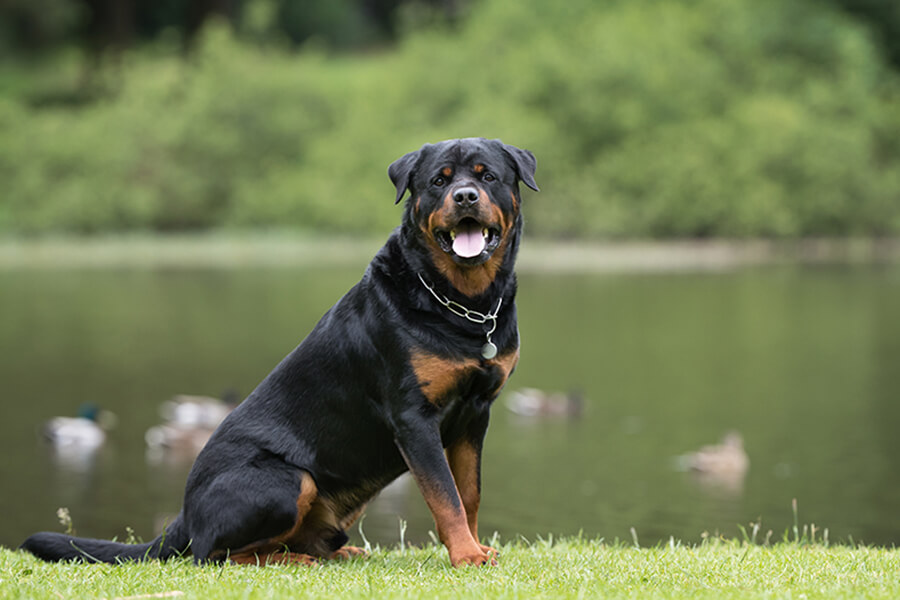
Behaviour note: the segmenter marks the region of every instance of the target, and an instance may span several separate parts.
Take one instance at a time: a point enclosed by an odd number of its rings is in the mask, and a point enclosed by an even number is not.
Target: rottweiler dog
[[[220,425],[197,458],[189,474],[181,512],[158,538],[146,544],[132,545],[45,532],[31,535],[21,547],[44,560],[117,561],[192,555],[196,563],[215,561],[261,564],[271,561],[306,563],[361,554],[361,549],[346,546],[347,530],[381,488],[409,469],[433,516],[440,539],[447,548],[452,565],[495,564],[496,550],[479,543],[477,524],[482,446],[491,405],[515,368],[519,355],[514,266],[522,231],[520,182],[537,191],[533,153],[493,140],[470,138],[427,144],[393,162],[387,171],[396,188],[396,204],[409,191],[402,222],[371,262],[361,280],[326,313],[311,332]]]

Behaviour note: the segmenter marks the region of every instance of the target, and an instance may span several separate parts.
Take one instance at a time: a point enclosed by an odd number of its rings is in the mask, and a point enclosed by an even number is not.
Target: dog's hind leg
[[[347,540],[345,535],[326,519],[315,481],[307,471],[272,462],[265,464],[258,464],[220,475],[200,492],[193,495],[187,513],[190,519],[195,557],[198,562],[227,560],[243,564],[264,564],[271,561],[312,563],[316,558],[327,558]]]
[[[318,559],[347,558],[366,553],[358,548],[343,547],[349,538],[339,522],[332,502],[320,496],[314,479],[308,472],[300,470],[299,491],[291,492],[283,486],[275,485],[260,489],[251,502],[245,502],[239,511],[226,501],[219,504],[224,522],[233,524],[227,535],[221,534],[214,551],[208,554],[210,560],[227,560],[239,564],[297,563],[309,565],[318,563]],[[293,493],[293,506],[285,507],[286,493]],[[273,532],[266,535],[259,532]]]
[[[307,548],[303,548],[298,551],[294,550],[301,541],[301,534],[308,530],[308,522],[310,514],[316,502],[318,495],[317,487],[311,475],[307,471],[302,471],[299,493],[296,500],[296,516],[292,527],[284,533],[262,541],[254,543],[230,553],[228,558],[233,562],[239,564],[258,564],[263,565],[271,562],[288,563],[297,563],[309,565],[317,564],[317,557],[307,552]],[[307,539],[307,543],[315,540]],[[314,552],[314,547],[308,549]]]

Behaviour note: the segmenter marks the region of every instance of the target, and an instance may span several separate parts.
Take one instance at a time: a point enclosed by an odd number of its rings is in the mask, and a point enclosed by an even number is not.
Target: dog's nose
[[[463,206],[468,206],[476,203],[479,198],[478,190],[473,187],[463,187],[453,192],[453,198],[456,203]]]

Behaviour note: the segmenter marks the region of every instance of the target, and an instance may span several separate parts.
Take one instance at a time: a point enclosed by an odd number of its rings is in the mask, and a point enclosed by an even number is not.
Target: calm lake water
[[[791,500],[798,499],[801,522],[829,529],[829,539],[900,545],[900,267],[770,267],[712,273],[556,275],[522,272],[518,304],[523,348],[519,368],[495,408],[486,444],[481,531],[508,539],[567,534],[630,540],[633,526],[643,545],[670,539],[698,541],[705,532],[736,536],[740,526],[759,520],[779,538],[792,523]],[[182,269],[11,269],[0,273],[0,544],[13,547],[34,530],[61,530],[55,511],[67,506],[79,535],[124,538],[127,525],[140,537],[151,539],[159,522],[179,510],[188,461],[146,459],[144,431],[160,422],[159,404],[178,393],[218,395],[228,388],[246,394],[302,339],[326,309],[358,279],[365,265],[350,268]],[[73,414],[87,401],[116,412],[119,424],[95,456],[56,456],[35,434],[43,421],[55,415]],[[406,541],[427,541],[432,521],[414,484],[403,479],[372,504],[362,525],[367,539],[386,545],[397,544],[404,519]],[[716,441],[729,430],[741,432],[751,464],[745,478],[706,482],[676,468],[680,455]],[[576,417],[521,418],[506,407],[511,393],[524,388],[582,393],[583,413]]]

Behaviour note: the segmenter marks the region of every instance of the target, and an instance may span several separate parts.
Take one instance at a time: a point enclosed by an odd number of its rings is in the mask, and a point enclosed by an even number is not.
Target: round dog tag
[[[488,360],[492,359],[496,356],[498,351],[497,347],[490,341],[485,343],[482,347],[481,352],[483,357]]]

